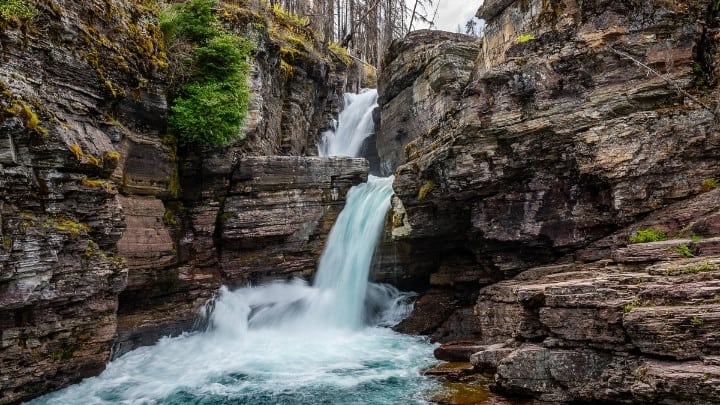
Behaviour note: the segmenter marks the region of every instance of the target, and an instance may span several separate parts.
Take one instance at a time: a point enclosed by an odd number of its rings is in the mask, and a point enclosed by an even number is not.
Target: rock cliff
[[[97,374],[110,357],[167,335],[191,328],[200,308],[221,284],[238,285],[271,277],[310,274],[320,253],[320,245],[343,204],[349,186],[366,180],[367,164],[364,160],[312,158],[316,138],[339,109],[346,81],[346,63],[313,49],[294,52],[292,61],[283,60],[283,42],[269,33],[275,18],[267,9],[252,10],[222,3],[215,10],[227,29],[252,39],[256,48],[253,54],[250,113],[246,122],[247,141],[226,149],[178,146],[174,138],[166,135],[168,70],[172,68],[157,20],[162,3],[151,1],[97,0],[79,2],[55,0],[26,2],[38,10],[29,18],[0,18],[0,213],[0,404],[17,402]]]
[[[376,256],[373,278],[425,289],[412,316],[400,325],[400,330],[431,335],[435,340],[469,339],[484,349],[473,358],[477,368],[496,371],[496,389],[553,401],[712,403],[717,396],[717,269],[714,264],[718,208],[714,193],[700,194],[714,187],[720,174],[717,158],[720,146],[717,118],[718,9],[708,2],[629,1],[486,1],[477,15],[488,22],[483,39],[420,31],[392,44],[383,63],[380,84],[381,123],[377,137],[379,156],[384,168],[395,171],[395,195],[384,242]],[[663,231],[675,241],[628,245],[629,237],[648,227]]]

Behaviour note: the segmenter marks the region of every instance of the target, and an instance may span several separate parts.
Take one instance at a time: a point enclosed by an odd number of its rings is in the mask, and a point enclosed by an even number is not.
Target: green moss
[[[185,212],[185,208],[181,201],[170,201],[166,203],[166,208],[165,212],[163,216],[163,221],[166,225],[171,226],[176,226],[180,224],[179,218],[182,218]]]
[[[719,269],[716,264],[712,264],[708,262],[702,262],[704,263],[686,265],[672,268],[669,268],[665,273],[666,276],[686,275],[691,274],[695,274],[705,272],[715,271]]]
[[[22,100],[17,99],[12,101],[12,105],[5,110],[5,112],[12,116],[17,116],[22,118],[24,126],[30,131],[43,137],[47,137],[48,130],[44,127],[40,125],[40,120],[38,116],[30,106]]]
[[[708,179],[704,179],[701,183],[701,191],[703,192],[707,192],[718,188],[720,185],[715,179],[710,178]]]
[[[77,237],[82,233],[86,233],[90,231],[90,227],[86,224],[75,221],[69,218],[63,217],[56,218],[50,219],[44,223],[44,227],[54,229],[58,231],[65,232],[69,233],[72,238]]]
[[[231,219],[235,216],[234,213],[230,212],[223,212],[220,218],[222,224],[223,223],[224,223]]]
[[[168,183],[168,195],[173,198],[179,197],[181,190],[181,186],[180,182],[179,171],[176,164],[170,179]]]
[[[81,160],[84,155],[84,154],[81,147],[77,144],[73,144],[68,146],[69,149],[74,155],[77,160]]]
[[[119,162],[120,158],[121,157],[119,152],[113,151],[105,151],[102,155],[102,160],[104,163],[106,162],[110,163],[113,167],[116,167]]]
[[[287,62],[283,59],[281,59],[280,62],[280,73],[282,78],[286,80],[290,78],[294,75],[294,70],[293,65]]]
[[[663,231],[659,231],[649,228],[645,229],[639,230],[629,238],[629,243],[633,244],[640,243],[646,243],[667,240],[667,236]]]
[[[702,326],[704,324],[704,320],[698,316],[696,315],[690,318],[690,324],[694,327]]]
[[[274,4],[272,11],[272,14],[275,20],[279,23],[287,27],[294,27],[298,26],[303,27],[309,25],[309,17],[300,17],[299,15],[292,13],[288,11],[278,4]]]
[[[434,180],[428,180],[422,185],[418,191],[418,195],[417,198],[421,201],[425,199],[429,193],[433,191],[436,187],[436,184]]]
[[[519,35],[516,40],[518,44],[522,44],[533,40],[535,39],[535,36],[532,34],[521,34],[523,35]]]
[[[630,302],[625,305],[624,304],[623,311],[624,313],[628,313],[641,305],[639,298],[636,295]]]
[[[34,4],[24,0],[0,0],[0,20],[7,23],[25,23],[37,17],[38,11]]]
[[[8,250],[12,249],[13,243],[12,239],[11,237],[7,235],[3,235],[2,238],[2,246],[7,250]]]
[[[163,222],[165,225],[172,226],[177,226],[178,222],[173,211],[167,208],[163,216]]]
[[[347,49],[334,42],[330,42],[328,45],[328,48],[334,57],[335,56],[338,60],[338,61],[342,63],[347,66],[350,66],[353,62],[353,60],[349,54]]]
[[[81,348],[81,344],[77,343],[74,343],[61,348],[57,350],[52,353],[51,358],[55,361],[59,361],[64,360],[71,359],[74,353]]]
[[[98,179],[89,179],[85,176],[82,180],[82,185],[87,187],[94,188],[103,188],[106,192],[111,193],[114,189],[112,183],[106,180]]]

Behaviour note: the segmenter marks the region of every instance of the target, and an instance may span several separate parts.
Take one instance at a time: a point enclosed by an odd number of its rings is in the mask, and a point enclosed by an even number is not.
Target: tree
[[[432,25],[437,13],[440,0],[271,0],[271,4],[277,4],[285,9],[302,17],[308,17],[314,31],[321,35],[320,39],[326,48],[333,41],[347,48],[353,58],[377,67],[385,50],[393,40],[406,35],[421,22]]]

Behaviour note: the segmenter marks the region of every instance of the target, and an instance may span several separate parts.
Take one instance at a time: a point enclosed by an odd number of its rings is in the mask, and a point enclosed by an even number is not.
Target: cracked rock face
[[[716,270],[696,271],[717,258],[718,206],[715,190],[704,194],[703,180],[720,178],[720,136],[716,118],[718,13],[705,2],[513,1],[486,1],[478,14],[488,19],[485,37],[479,42],[458,37],[453,42],[445,34],[417,33],[421,44],[413,48],[413,38],[395,43],[386,57],[380,85],[381,115],[378,145],[397,141],[403,153],[379,150],[381,160],[395,172],[393,208],[384,241],[376,253],[373,278],[424,290],[412,315],[398,327],[402,331],[427,334],[439,341],[463,340],[487,347],[473,356],[477,369],[497,371],[496,389],[552,401],[590,401],[692,403],[717,397]],[[447,59],[459,72],[451,89],[436,85],[431,66],[442,66],[446,59],[427,50],[444,47],[475,48],[476,52],[452,53]],[[646,227],[664,231],[671,241],[628,246],[630,236]]]
[[[230,6],[219,15],[241,23],[227,25],[240,34],[260,37],[252,64],[253,95],[245,130],[247,141],[226,149],[180,148],[167,135],[167,57],[158,22],[159,2],[115,0],[37,2],[38,16],[29,23],[0,22],[0,308],[0,403],[14,403],[59,388],[100,372],[108,359],[163,336],[177,334],[192,327],[199,309],[222,284],[236,285],[278,276],[308,275],[314,269],[324,238],[342,206],[348,187],[367,179],[367,165],[363,160],[302,157],[315,154],[315,141],[340,109],[347,69],[325,56],[296,58],[292,77],[281,77],[279,45],[266,41],[242,22],[243,10]],[[264,154],[296,157],[260,158]]]
[[[720,139],[712,112],[677,92],[675,87],[614,50],[630,55],[662,74],[675,85],[695,91],[699,47],[712,39],[715,17],[702,3],[673,6],[660,2],[627,3],[558,1],[553,2],[530,1],[510,4],[489,21],[485,39],[481,42],[426,32],[416,34],[422,41],[417,50],[410,45],[417,37],[395,43],[385,59],[380,98],[382,109],[378,145],[399,141],[404,157],[380,150],[380,159],[395,168],[396,207],[384,247],[380,247],[375,274],[380,279],[398,271],[382,267],[391,251],[409,284],[449,286],[442,275],[459,266],[472,269],[460,284],[481,284],[509,277],[530,267],[553,262],[670,203],[700,193],[702,179],[719,177],[717,161]],[[448,57],[460,73],[451,87],[436,86],[432,66],[440,66],[447,59],[428,50],[444,47],[468,49]],[[714,100],[714,88],[704,88],[697,93],[706,105]],[[440,89],[415,104],[409,95],[422,93],[425,89]],[[535,38],[519,44],[516,39],[523,32]],[[711,79],[716,65],[708,64],[704,70]],[[396,137],[407,128],[414,128],[407,136]],[[432,109],[445,112],[440,115],[426,113]],[[462,55],[467,58],[463,63],[454,61]]]

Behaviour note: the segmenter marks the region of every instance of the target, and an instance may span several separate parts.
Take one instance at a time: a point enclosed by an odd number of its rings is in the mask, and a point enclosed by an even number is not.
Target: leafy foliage
[[[219,30],[216,26],[215,18],[212,12],[213,7],[217,5],[218,0],[194,0],[188,3],[174,4],[160,16],[160,27],[167,39],[172,39],[178,36],[183,37],[195,42],[202,42],[218,34]]]
[[[224,146],[243,138],[242,127],[245,118],[250,97],[250,89],[247,82],[250,69],[247,59],[252,49],[252,44],[247,40],[228,33],[221,29],[214,16],[212,8],[217,4],[217,0],[194,0],[188,3],[174,5],[161,17],[161,28],[168,39],[176,41],[186,41],[192,44],[192,53],[189,61],[183,62],[192,64],[191,73],[184,84],[180,86],[170,110],[169,123],[171,128],[178,136],[181,143],[201,143],[219,146]]]
[[[675,252],[682,255],[687,258],[693,257],[694,255],[693,251],[690,248],[690,247],[685,244],[681,244],[677,246],[676,245]]]
[[[183,136],[183,142],[196,142],[222,146],[230,143],[240,137],[241,126],[246,115],[249,96],[247,85],[244,81],[238,80],[236,75],[236,80],[228,80],[220,82],[212,81],[205,83],[190,83],[184,89],[185,95],[177,98],[174,105],[171,109],[170,125]]]
[[[222,80],[232,76],[236,76],[238,72],[249,72],[249,67],[245,59],[249,54],[252,48],[250,42],[233,35],[224,34],[210,39],[205,46],[198,47],[195,51],[195,63],[200,69],[199,74],[203,76],[198,79],[203,80]]]
[[[4,21],[28,21],[33,19],[37,15],[38,11],[34,5],[24,0],[2,0],[0,3],[0,19]]]
[[[629,243],[633,244],[638,243],[646,243],[667,240],[666,234],[662,231],[657,231],[653,229],[649,228],[647,229],[638,230],[634,235],[632,235],[629,240]]]

